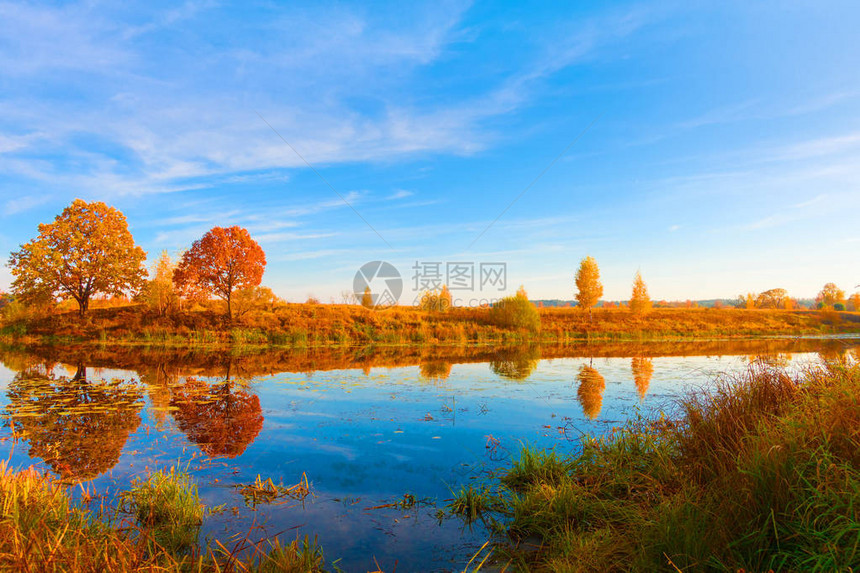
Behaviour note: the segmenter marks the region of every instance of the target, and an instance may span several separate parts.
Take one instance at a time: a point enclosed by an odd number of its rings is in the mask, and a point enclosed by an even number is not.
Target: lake
[[[200,536],[228,541],[233,534],[249,532],[252,539],[280,535],[286,542],[299,535],[317,536],[328,560],[346,571],[428,571],[459,571],[488,538],[481,524],[465,525],[459,518],[438,516],[452,491],[507,464],[523,444],[575,451],[582,434],[603,434],[634,416],[672,413],[674,400],[687,390],[705,387],[716,377],[740,372],[756,361],[790,369],[860,348],[860,338],[850,336],[709,342],[601,343],[545,347],[385,347],[207,352],[190,348],[0,347],[0,409],[3,413],[0,448],[15,468],[36,465],[64,479],[110,495],[154,468],[177,464],[194,476],[206,506],[223,506],[223,511],[206,517]],[[239,489],[259,477],[290,486],[307,479],[311,496],[255,505],[246,502]]]

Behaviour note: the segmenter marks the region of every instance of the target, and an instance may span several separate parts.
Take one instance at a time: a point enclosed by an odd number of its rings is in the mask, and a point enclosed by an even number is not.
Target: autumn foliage
[[[239,288],[259,286],[266,264],[266,258],[263,250],[251,237],[246,229],[236,226],[227,228],[215,227],[194,243],[191,248],[184,254],[174,276],[175,286],[186,296],[193,296],[203,294],[213,294],[227,301],[227,314],[232,317],[232,308],[231,303],[234,291]]]
[[[27,243],[11,254],[9,265],[15,279],[12,284],[15,294],[26,302],[43,302],[71,298],[78,302],[80,316],[84,315],[89,306],[91,297],[96,294],[120,295],[137,290],[143,285],[146,275],[143,265],[147,254],[135,244],[124,215],[120,211],[101,202],[90,203],[77,199],[50,223],[39,225],[39,236]]]
[[[648,293],[647,288],[642,278],[641,273],[637,270],[634,280],[631,298],[629,307],[631,311],[637,314],[644,314],[650,311],[652,307],[652,303]]]
[[[591,308],[596,305],[603,293],[603,287],[600,281],[600,277],[598,265],[593,257],[588,256],[582,260],[579,268],[576,274],[575,281],[577,288],[576,298],[581,308],[589,310],[589,316],[591,316]]]

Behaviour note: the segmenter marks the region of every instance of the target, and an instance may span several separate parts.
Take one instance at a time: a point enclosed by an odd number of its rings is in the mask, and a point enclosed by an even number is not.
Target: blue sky
[[[36,235],[36,224],[49,221],[76,197],[107,202],[125,212],[137,242],[155,259],[163,248],[175,255],[213,226],[244,225],[266,250],[269,262],[263,282],[289,300],[341,298],[362,262],[380,259],[394,262],[409,283],[414,261],[505,261],[510,290],[523,283],[532,298],[572,298],[578,261],[589,254],[600,264],[607,299],[628,298],[634,272],[640,268],[654,299],[712,298],[783,286],[794,296],[814,296],[830,280],[850,293],[860,281],[860,44],[856,36],[860,6],[852,2],[680,2],[548,3],[541,7],[512,3],[247,3],[189,2],[185,4],[0,3],[0,251],[7,253]],[[297,150],[332,186],[308,168],[279,135]],[[0,290],[9,288],[10,272],[1,269]]]

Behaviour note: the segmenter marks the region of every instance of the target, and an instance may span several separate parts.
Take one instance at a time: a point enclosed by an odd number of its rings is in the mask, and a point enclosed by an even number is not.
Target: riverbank
[[[710,392],[688,395],[679,402],[680,416],[675,420],[641,421],[618,428],[605,437],[585,437],[577,453],[523,449],[517,461],[490,481],[463,489],[448,507],[467,521],[482,519],[496,532],[491,559],[508,571],[675,571],[691,569],[825,571],[848,570],[860,563],[860,522],[856,508],[860,486],[860,364],[841,361],[809,368],[797,376],[759,364],[737,379],[719,382]]]
[[[229,320],[221,313],[211,310],[178,312],[162,316],[140,305],[115,308],[92,309],[83,319],[73,312],[8,317],[0,326],[0,339],[7,342],[55,344],[88,343],[175,346],[277,346],[295,348],[340,345],[474,344],[478,343],[509,344],[532,342],[565,344],[582,341],[666,340],[719,339],[860,332],[860,313],[824,311],[751,310],[739,309],[656,309],[643,316],[619,309],[596,309],[591,316],[575,308],[538,309],[540,327],[536,330],[501,327],[496,324],[487,308],[454,308],[447,312],[431,312],[412,307],[398,307],[376,311],[353,305],[287,304],[264,310],[250,312]]]

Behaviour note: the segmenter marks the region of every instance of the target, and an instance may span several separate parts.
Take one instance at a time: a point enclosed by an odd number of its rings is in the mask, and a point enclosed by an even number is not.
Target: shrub
[[[522,329],[537,332],[540,328],[540,317],[538,311],[528,299],[524,291],[521,288],[517,295],[503,298],[492,306],[489,312],[489,319],[491,323],[503,328]]]

